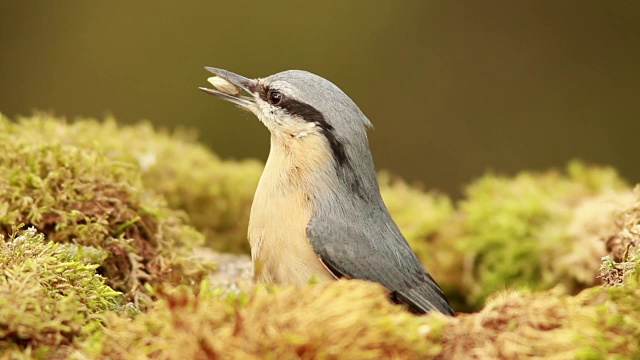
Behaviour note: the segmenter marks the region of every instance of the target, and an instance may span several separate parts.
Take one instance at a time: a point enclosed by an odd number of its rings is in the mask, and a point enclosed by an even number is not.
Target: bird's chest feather
[[[296,284],[308,283],[311,279],[326,280],[334,278],[321,262],[308,241],[306,231],[312,212],[307,186],[305,186],[305,172],[309,170],[278,150],[274,152],[273,147],[257,188],[252,206],[248,234],[254,268],[254,280],[259,283]]]

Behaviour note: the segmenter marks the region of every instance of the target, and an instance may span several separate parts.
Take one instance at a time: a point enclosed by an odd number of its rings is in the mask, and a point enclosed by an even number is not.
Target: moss
[[[637,283],[628,283],[624,286],[603,288],[595,287],[572,297],[556,290],[536,293],[512,291],[501,292],[492,296],[483,310],[473,314],[461,314],[453,318],[434,313],[423,316],[415,316],[388,302],[383,290],[377,285],[360,281],[338,281],[295,288],[259,287],[248,294],[225,298],[205,287],[195,291],[185,288],[162,291],[153,309],[132,320],[110,315],[106,331],[78,351],[84,357],[107,356],[126,359],[229,358],[347,358],[369,359],[388,358],[417,359],[456,359],[479,358],[508,359],[529,357],[562,359],[619,357],[634,358],[640,355],[640,309],[636,300],[640,294]]]
[[[487,301],[487,305],[480,312],[472,314],[462,314],[444,326],[441,339],[444,347],[440,358],[461,359],[471,357],[502,359],[521,358],[588,359],[633,359],[640,358],[640,302],[640,276],[630,276],[616,286],[596,286],[585,290],[574,296],[567,295],[559,288],[544,292],[504,291],[493,294]]]
[[[36,118],[16,125],[5,118],[0,118],[0,209],[0,233],[9,234],[13,224],[25,223],[38,229],[50,240],[97,248],[105,251],[99,254],[85,253],[99,266],[98,271],[107,278],[108,286],[125,293],[138,304],[138,299],[145,298],[143,284],[148,282],[177,284],[198,282],[204,274],[200,265],[190,260],[192,248],[202,243],[202,235],[186,225],[180,215],[167,207],[162,197],[144,188],[139,171],[133,166],[105,155],[104,150],[67,144],[60,140],[60,130],[42,134]],[[99,138],[95,132],[84,136]]]
[[[97,265],[86,262],[88,253],[90,258],[101,252],[99,249],[69,244],[45,242],[44,235],[31,228],[14,234],[5,242],[0,234],[0,352],[13,357],[27,355],[43,359],[59,353],[79,339],[86,338],[88,332],[98,327],[100,322],[99,314],[109,310],[117,310],[123,296],[106,285],[104,278],[96,274]]]
[[[460,203],[460,213],[458,231],[453,233],[459,252],[464,258],[464,276],[461,293],[467,293],[467,304],[477,308],[489,294],[507,287],[538,289],[548,289],[559,285],[570,294],[595,284],[600,259],[606,252],[600,237],[612,225],[615,211],[629,200],[629,193],[625,184],[611,168],[588,167],[576,162],[569,165],[565,174],[553,171],[545,173],[523,172],[511,178],[488,174],[467,187],[467,198]]]
[[[98,151],[110,159],[129,163],[141,172],[144,186],[164,196],[171,208],[184,210],[190,219],[190,223],[205,235],[208,244],[218,250],[248,253],[249,247],[246,237],[250,205],[263,166],[256,160],[224,161],[196,141],[193,133],[179,130],[171,134],[155,130],[149,123],[145,122],[130,126],[119,126],[112,117],[100,122],[93,119],[78,119],[70,123],[63,119],[40,113],[28,118],[20,118],[17,124],[8,124],[5,119],[5,127],[21,138],[33,143],[54,143]]]
[[[98,344],[82,351],[92,357],[106,356],[136,359],[151,357],[158,359],[252,358],[295,359],[330,358],[370,359],[391,358],[415,359],[437,354],[440,348],[434,340],[425,338],[425,334],[432,333],[435,340],[441,322],[446,321],[445,316],[433,314],[431,324],[425,327],[427,318],[416,317],[387,301],[382,288],[374,284],[357,281],[346,281],[312,285],[296,288],[256,288],[247,296],[224,298],[207,289],[201,289],[197,295],[185,288],[163,292],[154,308],[133,320],[111,317],[108,329]]]
[[[620,207],[631,202],[631,192],[613,169],[604,167],[590,167],[576,161],[569,164],[566,171],[524,172],[512,177],[487,174],[468,186],[467,196],[454,206],[448,197],[432,192],[426,193],[384,173],[380,175],[381,191],[389,210],[418,256],[443,289],[456,309],[463,310],[479,309],[488,295],[504,288],[550,289],[560,284],[567,293],[574,293],[599,283],[597,276],[601,257],[607,253],[603,240],[615,227],[615,217]]]
[[[423,262],[447,292],[461,302],[457,309],[478,308],[488,296],[484,310],[451,318],[434,313],[419,318],[388,302],[380,286],[359,281],[342,281],[291,288],[261,287],[231,297],[200,282],[202,268],[188,258],[193,248],[202,242],[202,236],[186,225],[190,219],[209,236],[209,243],[220,249],[246,251],[246,224],[251,198],[262,167],[254,162],[223,162],[182,132],[171,135],[153,130],[151,125],[117,126],[113,120],[98,122],[86,119],[70,123],[42,114],[14,123],[0,117],[0,223],[4,234],[12,234],[12,224],[24,222],[39,229],[40,235],[30,230],[5,242],[1,259],[14,268],[0,272],[0,324],[0,332],[13,328],[0,338],[3,356],[47,358],[269,358],[501,358],[544,357],[567,358],[639,357],[640,319],[636,246],[639,202],[620,213],[617,206],[630,203],[630,192],[613,170],[573,163],[563,172],[521,173],[512,178],[488,174],[469,186],[466,198],[456,205],[446,196],[424,191],[381,173],[381,190],[390,211]],[[595,287],[573,296],[566,295],[595,284],[600,257],[607,253],[602,238],[608,237],[610,255],[603,266],[603,278],[615,286]],[[157,300],[143,313],[128,304],[121,307],[119,295],[113,289],[124,291],[130,299]],[[29,307],[29,316],[17,317],[22,305]],[[19,239],[27,239],[20,248],[12,244]],[[27,298],[21,303],[6,299]]]
[[[384,173],[380,175],[381,191],[390,211],[419,257],[460,309],[477,309],[488,294],[505,286],[545,289],[561,284],[571,293],[595,283],[599,258],[606,254],[599,237],[608,231],[614,209],[628,197],[624,183],[613,170],[606,168],[593,168],[574,161],[564,173],[555,171],[540,173],[524,172],[512,178],[488,174],[468,187],[466,199],[453,206],[451,200],[444,195],[420,190]],[[156,131],[147,123],[130,126],[118,126],[112,118],[100,123],[91,119],[81,119],[69,123],[42,113],[6,126],[9,131],[24,141],[41,144],[52,143],[99,152],[111,161],[122,161],[140,171],[143,187],[165,196],[170,207],[184,210],[195,227],[204,232],[208,244],[218,250],[248,253],[246,233],[251,200],[263,166],[254,161],[223,161],[202,146],[193,142],[193,136],[183,131],[172,134]]]
[[[633,286],[598,288],[589,289],[575,299],[575,309],[585,309],[576,311],[580,316],[576,316],[571,312],[570,323],[577,333],[575,338],[579,346],[576,352],[576,358],[589,359],[615,358],[622,359],[636,359],[640,357],[640,305],[637,300],[640,296],[636,281]]]
[[[630,277],[638,276],[640,268],[640,184],[635,189],[635,198],[632,204],[618,214],[615,224],[615,229],[606,237],[608,254],[603,260],[600,270],[600,274],[605,283],[612,286],[617,286],[622,284]]]
[[[492,297],[481,312],[473,314],[463,314],[445,326],[442,332],[443,351],[440,358],[459,359],[473,357],[499,359],[528,358],[581,359],[596,359],[611,358],[630,359],[640,357],[640,308],[636,300],[640,294],[636,285],[616,288],[606,288],[596,287],[589,289],[574,297],[565,295],[560,295],[556,292],[530,293],[509,291]]]

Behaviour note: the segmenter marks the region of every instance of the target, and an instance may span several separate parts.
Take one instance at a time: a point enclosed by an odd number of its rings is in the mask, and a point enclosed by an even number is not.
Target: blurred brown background
[[[325,1],[316,3],[293,1],[134,1],[91,2],[75,1],[0,1],[0,112],[10,116],[31,114],[33,109],[48,110],[66,117],[115,115],[122,123],[148,119],[159,126],[172,128],[177,126],[197,128],[203,141],[224,157],[266,157],[268,153],[268,131],[252,116],[196,90],[206,84],[205,64],[223,68],[251,77],[266,76],[285,69],[303,68],[330,79],[351,96],[376,126],[369,136],[377,167],[456,195],[464,184],[489,169],[509,174],[522,169],[541,169],[563,165],[572,157],[616,166],[629,181],[639,181],[640,93],[640,1],[592,1],[494,1],[472,2],[448,1]]]

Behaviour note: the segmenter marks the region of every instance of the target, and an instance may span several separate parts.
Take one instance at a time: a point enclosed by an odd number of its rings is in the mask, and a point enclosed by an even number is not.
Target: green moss
[[[147,299],[142,285],[148,282],[177,284],[198,282],[204,274],[201,266],[190,259],[193,247],[202,243],[202,235],[186,225],[180,214],[168,208],[163,198],[144,187],[139,170],[130,164],[107,156],[104,149],[79,146],[64,143],[65,136],[60,135],[64,125],[58,121],[58,130],[49,128],[45,124],[53,124],[55,119],[38,122],[37,118],[17,125],[0,116],[0,210],[0,234],[9,234],[13,224],[25,223],[38,229],[50,240],[98,248],[103,253],[86,253],[99,267],[99,272],[106,277],[109,286],[124,293],[137,304],[139,299]],[[85,136],[89,138],[99,138],[97,129]]]
[[[223,162],[183,133],[170,135],[155,131],[150,125],[118,126],[112,121],[79,120],[71,124],[43,114],[14,123],[0,117],[0,232],[11,235],[13,224],[24,222],[39,229],[9,239],[0,260],[13,265],[0,273],[0,330],[0,347],[6,357],[139,358],[333,358],[463,358],[471,356],[498,358],[539,357],[573,358],[640,357],[637,258],[630,244],[637,244],[638,205],[620,214],[617,206],[630,203],[630,192],[613,170],[571,163],[565,172],[523,173],[511,178],[488,174],[468,187],[467,197],[454,207],[447,196],[426,192],[383,174],[380,178],[382,194],[391,212],[421,260],[446,291],[460,302],[456,309],[477,308],[488,297],[483,311],[451,318],[434,313],[419,318],[388,302],[380,286],[358,281],[342,281],[291,288],[261,287],[230,297],[199,282],[203,269],[189,258],[193,248],[202,242],[202,236],[186,225],[190,219],[207,234],[209,244],[220,249],[247,251],[246,224],[253,192],[262,167],[256,162]],[[600,257],[607,253],[602,238],[609,239],[610,256],[602,269],[619,275],[613,287],[594,287],[575,296],[565,295],[595,284]],[[111,289],[124,291],[130,299],[158,299],[143,313],[129,304],[120,307],[118,294]],[[26,238],[17,253],[12,242]],[[16,317],[27,305],[30,316]],[[190,286],[156,288],[161,284]],[[16,296],[27,300],[9,304]]]
[[[516,358],[595,359],[611,358],[634,359],[640,357],[640,308],[637,301],[640,294],[637,284],[630,283],[623,287],[609,288],[595,287],[582,292],[577,296],[560,295],[558,291],[534,293],[508,291],[492,296],[483,310],[474,314],[463,314],[444,327],[442,339],[443,347],[441,358],[467,358],[471,353],[483,358],[511,359]]]
[[[447,294],[454,307],[461,310],[478,309],[490,293],[507,288],[549,289],[559,285],[568,293],[574,293],[598,283],[597,275],[601,257],[606,254],[605,240],[615,227],[618,210],[631,202],[631,192],[612,168],[590,167],[576,161],[569,164],[565,172],[523,172],[513,177],[507,177],[487,174],[468,186],[466,198],[458,202],[455,208],[446,196],[422,191],[398,180],[391,181],[389,176],[383,173],[380,177],[381,191],[389,210],[418,256]]]
[[[110,356],[114,358],[133,359],[155,358],[166,359],[191,358],[348,358],[368,359],[389,358],[416,359],[464,359],[469,357],[502,359],[551,357],[560,359],[620,357],[634,358],[640,355],[640,310],[637,299],[640,295],[637,283],[628,283],[621,287],[594,288],[572,297],[556,290],[536,293],[517,291],[502,292],[492,296],[480,313],[460,314],[455,318],[433,313],[423,316],[415,316],[388,302],[384,292],[378,285],[359,281],[340,281],[292,288],[259,287],[244,295],[225,297],[205,287],[195,291],[185,288],[161,291],[155,307],[132,320],[116,316],[107,317],[107,330],[79,348],[79,353],[86,357]]]
[[[640,296],[640,290],[637,280],[627,282],[626,286],[621,286],[589,289],[575,299],[575,312],[570,313],[570,323],[576,332],[575,340],[579,346],[576,352],[576,358],[587,359],[615,358],[622,359],[635,359],[640,358],[640,304],[638,300]]]
[[[605,254],[600,238],[610,225],[612,212],[625,196],[625,184],[612,169],[591,168],[574,161],[565,172],[538,173],[524,172],[512,178],[488,174],[469,186],[466,199],[454,206],[445,195],[424,192],[384,173],[380,175],[381,191],[390,211],[419,257],[459,308],[478,308],[488,294],[505,286],[526,287],[543,290],[561,283],[570,293],[595,283],[599,258]],[[195,227],[204,232],[209,245],[219,250],[248,253],[246,233],[251,200],[263,166],[254,161],[223,161],[202,146],[193,142],[193,136],[183,132],[172,134],[156,131],[147,123],[130,126],[118,126],[112,118],[102,122],[84,119],[68,123],[42,113],[8,126],[10,132],[31,143],[52,143],[99,152],[111,161],[121,161],[140,171],[143,187],[165,196],[170,207],[184,210]],[[119,224],[124,227],[131,218]]]
[[[414,316],[388,302],[382,288],[374,284],[357,281],[346,281],[312,285],[296,288],[256,288],[248,295],[225,298],[203,287],[196,296],[191,290],[184,288],[161,293],[155,308],[133,320],[111,317],[108,330],[98,344],[92,344],[90,349],[81,350],[90,357],[111,356],[117,358],[141,359],[150,357],[163,359],[196,358],[288,359],[293,358],[311,359],[316,358],[372,359],[393,358],[416,359],[438,354],[440,347],[434,340],[446,317],[436,314],[423,318]],[[433,339],[425,338],[425,334],[432,334]],[[432,319],[427,327],[427,319]]]
[[[102,122],[91,119],[81,119],[71,122],[44,114],[37,114],[31,117],[19,119],[17,124],[8,124],[5,119],[5,127],[21,138],[33,143],[54,143],[98,151],[110,159],[130,164],[141,173],[144,186],[164,196],[170,208],[183,210],[188,215],[191,224],[204,234],[209,245],[218,250],[248,253],[249,247],[246,237],[250,205],[263,166],[256,160],[224,161],[196,141],[194,134],[184,131],[177,131],[172,134],[156,130],[147,122],[129,126],[120,126],[111,117]]]
[[[598,235],[612,226],[615,210],[629,199],[627,187],[611,168],[587,167],[577,162],[569,164],[566,174],[555,172],[539,173],[523,172],[511,179],[489,174],[467,187],[467,198],[459,204],[462,215],[456,244],[466,263],[464,285],[468,304],[476,308],[487,295],[506,287],[545,289],[560,285],[569,293],[574,293],[581,289],[595,284],[600,259],[605,253],[604,244]],[[599,224],[602,228],[594,230],[590,223]]]
[[[97,265],[86,262],[88,253],[90,258],[101,252],[99,249],[45,241],[44,235],[31,228],[13,235],[5,242],[0,234],[0,352],[12,356],[30,355],[36,358],[49,358],[74,342],[85,337],[90,329],[96,329],[100,322],[98,315],[108,310],[116,310],[123,296],[106,285],[104,278],[96,274]]]

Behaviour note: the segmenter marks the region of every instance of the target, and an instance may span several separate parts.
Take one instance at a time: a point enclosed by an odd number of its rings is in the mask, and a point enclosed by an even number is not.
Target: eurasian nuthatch
[[[421,313],[434,309],[446,314],[454,314],[440,288],[419,261],[390,215],[381,197],[366,133],[371,123],[354,102],[338,87],[326,79],[305,71],[294,70],[281,72],[265,78],[249,79],[222,69],[205,67],[217,76],[209,80],[217,89],[199,88],[204,91],[253,112],[271,133],[270,153],[256,191],[252,206],[248,233],[254,270],[254,281],[264,283],[293,284],[308,283],[310,279],[331,280],[342,278],[364,279],[382,284],[388,289],[392,300],[407,304],[413,311]]]

